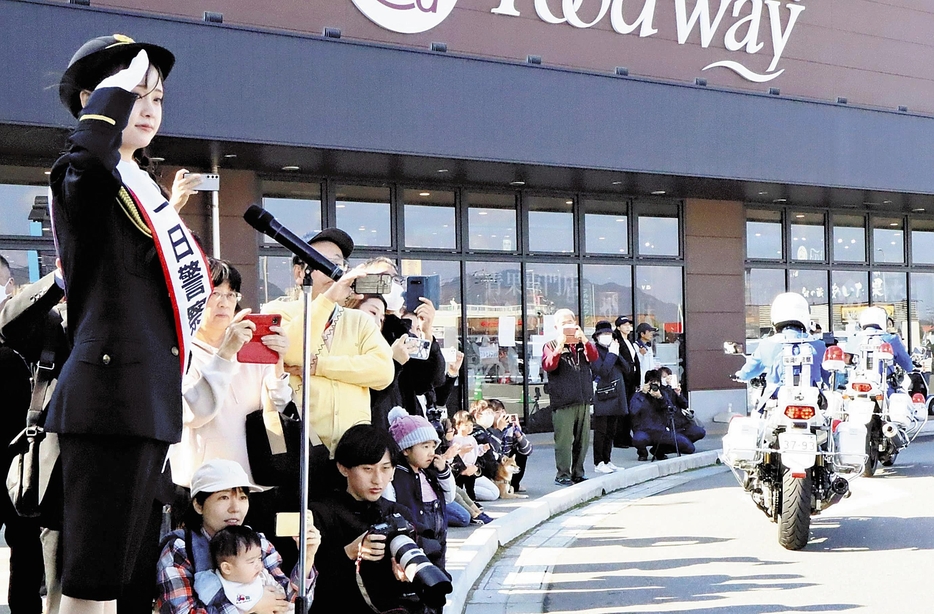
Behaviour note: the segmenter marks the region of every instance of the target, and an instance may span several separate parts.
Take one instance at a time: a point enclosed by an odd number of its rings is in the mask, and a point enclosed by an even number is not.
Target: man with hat
[[[380,390],[389,385],[395,376],[391,350],[372,318],[359,310],[346,308],[346,304],[358,296],[352,289],[353,280],[366,274],[363,270],[353,269],[336,282],[318,270],[306,271],[306,264],[293,257],[293,273],[297,286],[301,286],[307,273],[311,279],[311,319],[309,327],[309,340],[312,356],[310,365],[305,365],[304,382],[302,378],[304,306],[296,296],[280,298],[263,306],[262,312],[282,314],[282,327],[291,344],[284,358],[286,370],[290,372],[294,400],[301,405],[303,384],[310,386],[311,426],[332,454],[342,434],[354,424],[370,421],[370,388]],[[353,240],[345,231],[335,228],[327,228],[308,239],[309,245],[335,264],[344,267],[354,248]]]

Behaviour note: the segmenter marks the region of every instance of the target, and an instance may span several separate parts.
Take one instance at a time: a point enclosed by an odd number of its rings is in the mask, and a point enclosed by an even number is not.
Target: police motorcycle
[[[927,421],[927,387],[919,373],[908,372],[895,363],[896,358],[892,343],[887,341],[883,332],[887,316],[881,307],[868,307],[860,315],[860,324],[863,328],[845,350],[853,356],[850,366],[843,365],[844,349],[836,348],[834,364],[836,372],[847,371],[846,383],[842,390],[843,406],[839,418],[850,424],[866,425],[865,445],[867,457],[862,476],[873,477],[880,462],[884,466],[892,466],[899,452],[907,447]]]
[[[849,482],[846,476],[855,477],[862,471],[865,460],[865,426],[854,423],[846,426],[841,433],[834,432],[828,401],[819,385],[823,345],[804,332],[809,321],[809,307],[801,294],[783,293],[772,304],[772,322],[778,332],[774,336],[762,341],[755,354],[747,357],[747,365],[737,373],[737,381],[754,380],[756,366],[767,371],[757,379],[764,384],[755,410],[750,416],[737,416],[731,419],[720,457],[760,509],[778,526],[778,542],[788,550],[802,549],[809,540],[810,518],[850,495]],[[729,354],[744,354],[740,345],[726,342],[723,349]]]

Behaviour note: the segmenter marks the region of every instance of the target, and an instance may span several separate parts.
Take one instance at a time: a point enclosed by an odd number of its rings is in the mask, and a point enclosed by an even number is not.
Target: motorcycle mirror
[[[725,354],[730,355],[734,355],[743,354],[743,345],[733,342],[728,341],[723,343],[723,349]]]

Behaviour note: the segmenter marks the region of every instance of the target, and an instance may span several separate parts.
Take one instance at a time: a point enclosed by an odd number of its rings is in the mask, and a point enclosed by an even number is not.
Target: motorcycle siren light
[[[893,349],[891,344],[887,342],[883,342],[879,347],[875,354],[877,359],[887,361],[893,359],[894,355]]]
[[[851,388],[859,393],[867,393],[871,391],[872,385],[868,383],[861,382],[851,383]]]
[[[792,420],[809,420],[815,416],[816,412],[815,408],[811,406],[802,406],[790,405],[785,408],[784,412],[787,417]]]
[[[924,404],[926,401],[925,396],[922,394],[917,392],[912,395],[912,399],[913,403],[918,404]]]
[[[823,359],[822,365],[825,370],[837,372],[844,371],[846,367],[844,360],[844,354],[843,349],[839,346],[831,346],[826,349]]]

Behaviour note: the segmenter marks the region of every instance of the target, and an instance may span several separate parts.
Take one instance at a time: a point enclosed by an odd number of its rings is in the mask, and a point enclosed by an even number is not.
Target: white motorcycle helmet
[[[858,320],[861,328],[866,329],[870,327],[875,327],[882,331],[886,330],[888,318],[887,312],[882,307],[869,307],[864,309],[860,312]]]
[[[773,301],[771,308],[771,322],[778,331],[788,325],[794,325],[807,332],[811,319],[809,305],[806,299],[801,294],[790,292],[786,292],[778,295]]]

